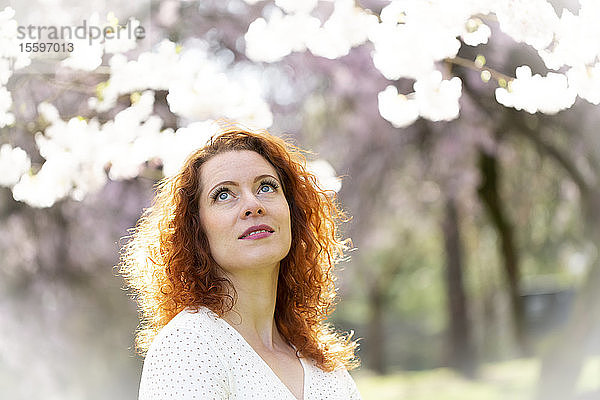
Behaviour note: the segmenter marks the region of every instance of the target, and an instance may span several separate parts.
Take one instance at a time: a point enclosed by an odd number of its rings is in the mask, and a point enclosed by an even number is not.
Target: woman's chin
[[[247,257],[243,259],[235,260],[229,260],[225,263],[218,263],[222,269],[228,272],[247,270],[257,271],[258,270],[269,270],[278,268],[281,258],[264,256],[262,257]]]

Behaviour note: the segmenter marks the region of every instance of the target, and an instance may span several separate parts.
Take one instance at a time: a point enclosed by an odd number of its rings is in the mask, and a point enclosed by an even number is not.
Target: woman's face
[[[282,189],[280,180],[273,166],[255,151],[242,150],[218,154],[202,164],[200,173],[201,189],[199,204],[200,218],[209,243],[211,253],[215,261],[226,271],[230,272],[239,269],[274,267],[288,254],[291,244],[290,210]]]

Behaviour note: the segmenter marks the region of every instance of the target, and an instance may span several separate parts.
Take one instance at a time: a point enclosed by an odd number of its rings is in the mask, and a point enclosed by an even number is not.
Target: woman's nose
[[[258,198],[254,195],[249,194],[244,196],[244,201],[242,209],[242,213],[241,218],[247,218],[253,216],[264,215],[265,212],[264,207]]]

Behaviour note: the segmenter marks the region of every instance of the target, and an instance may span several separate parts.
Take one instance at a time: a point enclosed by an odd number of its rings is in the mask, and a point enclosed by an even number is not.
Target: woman
[[[122,255],[121,270],[136,293],[142,316],[141,328],[136,337],[137,350],[146,355],[138,399],[361,399],[348,370],[359,365],[355,356],[356,342],[333,331],[324,320],[333,311],[335,292],[332,269],[342,256],[347,245],[337,237],[337,224],[343,216],[337,206],[317,184],[316,177],[306,171],[304,157],[296,147],[265,132],[253,132],[230,126],[190,156],[178,174],[161,182],[152,206],[144,213]]]

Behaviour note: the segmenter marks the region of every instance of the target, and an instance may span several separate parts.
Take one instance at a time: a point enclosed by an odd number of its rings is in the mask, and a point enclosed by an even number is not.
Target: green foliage
[[[415,372],[403,372],[382,376],[369,375],[368,371],[361,371],[354,375],[358,387],[364,400],[502,400],[506,399],[515,400],[530,400],[534,391],[539,372],[539,360],[531,359],[518,359],[505,362],[488,364],[482,367],[480,377],[476,380],[468,380],[446,368]],[[597,375],[600,370],[600,357],[589,358],[585,364],[577,387],[580,393],[597,390],[600,386],[597,379]]]

